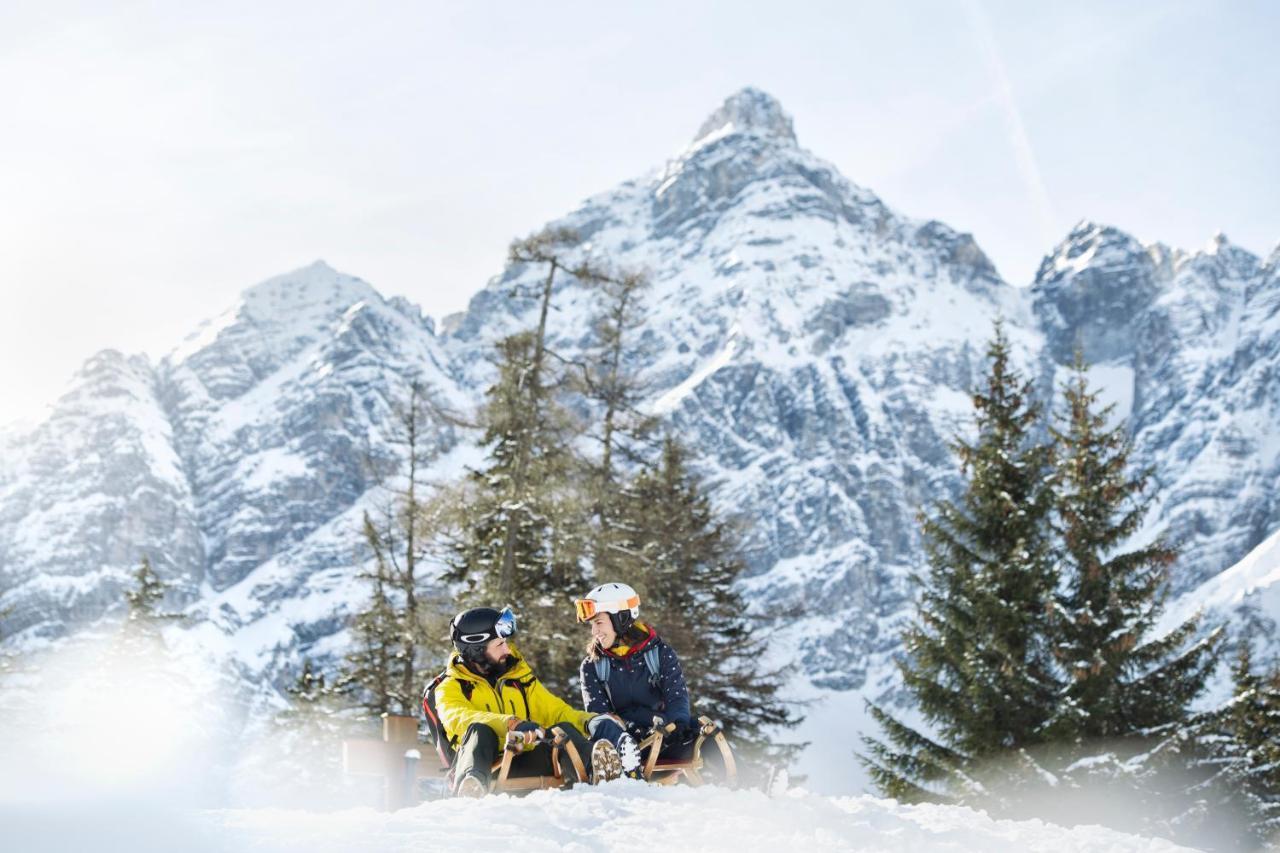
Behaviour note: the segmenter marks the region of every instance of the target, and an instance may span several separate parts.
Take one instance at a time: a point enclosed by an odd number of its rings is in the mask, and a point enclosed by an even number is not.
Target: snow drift
[[[657,845],[693,850],[1026,851],[1169,851],[1185,849],[1166,841],[1126,835],[1098,827],[1067,829],[1038,821],[999,821],[967,808],[904,805],[868,797],[828,798],[795,789],[773,797],[757,791],[655,787],[623,779],[600,787],[535,793],[521,799],[503,795],[483,800],[441,800],[391,814],[364,809],[329,813],[271,810],[239,810],[161,814],[150,808],[91,809],[76,826],[69,825],[65,814],[51,811],[4,815],[7,850],[80,851],[90,846],[98,853],[114,851],[227,850],[398,853],[503,848],[535,853],[543,851],[631,851]]]

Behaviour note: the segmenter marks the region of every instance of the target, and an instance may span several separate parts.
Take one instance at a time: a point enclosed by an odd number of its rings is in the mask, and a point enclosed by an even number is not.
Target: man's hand
[[[511,717],[508,722],[508,731],[522,735],[523,744],[522,750],[529,749],[544,738],[545,734],[544,730],[534,722]]]

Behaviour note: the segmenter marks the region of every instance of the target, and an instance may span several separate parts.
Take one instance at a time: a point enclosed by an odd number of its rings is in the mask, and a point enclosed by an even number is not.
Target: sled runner
[[[538,743],[550,743],[552,775],[513,777],[509,775],[513,758],[521,752],[523,739],[519,732],[508,732],[501,759],[493,766],[493,780],[490,785],[490,793],[512,793],[565,787],[570,781],[564,774],[562,764],[567,758],[573,771],[573,778],[582,782],[589,782],[584,765],[575,745],[560,731],[543,729],[544,736]]]
[[[642,754],[647,750],[647,756],[642,767],[643,778],[649,782],[666,785],[676,784],[683,778],[688,785],[697,786],[705,785],[709,779],[703,777],[707,768],[702,752],[708,739],[713,740],[723,762],[723,777],[714,781],[730,788],[735,787],[737,779],[736,762],[720,723],[705,716],[699,716],[699,731],[690,757],[686,759],[663,759],[659,757],[664,739],[676,729],[673,723],[662,724],[661,718],[655,719],[655,725],[651,732],[640,744]]]

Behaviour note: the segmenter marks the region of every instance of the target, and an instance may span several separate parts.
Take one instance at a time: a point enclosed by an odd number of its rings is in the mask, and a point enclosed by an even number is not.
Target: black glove
[[[544,730],[534,722],[526,720],[521,720],[511,725],[510,730],[511,734],[518,735],[522,742],[520,747],[521,751],[532,749],[542,740],[545,735]]]
[[[682,742],[689,741],[695,738],[699,732],[700,728],[699,724],[691,720],[672,720],[676,727],[670,736],[671,739]]]

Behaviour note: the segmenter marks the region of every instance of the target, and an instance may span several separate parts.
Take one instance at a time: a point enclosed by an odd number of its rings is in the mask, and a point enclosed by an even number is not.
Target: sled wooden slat
[[[572,766],[575,772],[576,779],[584,783],[591,781],[587,777],[587,772],[583,762],[575,744],[566,738],[564,738],[562,749],[568,754]],[[563,775],[560,771],[558,766],[559,762],[557,760],[557,775],[561,777],[561,784],[563,784]]]
[[[692,786],[700,786],[707,783],[702,773],[705,768],[705,762],[702,756],[702,749],[709,738],[713,741],[721,753],[724,763],[724,775],[723,784],[731,788],[736,786],[737,776],[736,762],[731,749],[719,726],[708,717],[703,716],[698,718],[700,729],[690,758],[686,760],[674,759],[659,760],[658,755],[662,747],[664,734],[674,729],[671,725],[656,730],[641,742],[641,749],[650,749],[641,773],[647,782],[671,786],[683,779]]]
[[[558,730],[550,742],[545,742],[551,750],[552,775],[510,777],[512,760],[520,751],[521,738],[515,733],[508,734],[502,757],[494,766],[494,773],[490,788],[490,793],[518,793],[536,790],[563,788],[567,783],[563,771],[564,756],[567,755],[578,779],[585,780],[586,776],[584,767],[574,744]]]

